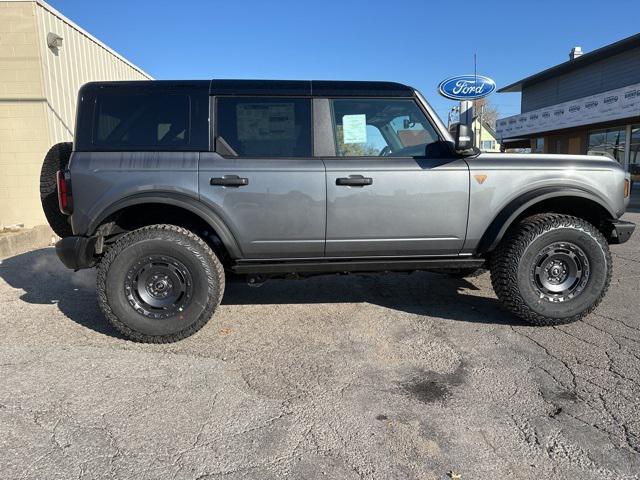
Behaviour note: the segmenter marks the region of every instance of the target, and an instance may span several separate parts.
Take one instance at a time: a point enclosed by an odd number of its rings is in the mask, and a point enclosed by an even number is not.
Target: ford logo
[[[462,75],[449,78],[441,82],[438,87],[438,90],[441,95],[452,100],[472,100],[482,98],[490,94],[496,89],[496,85],[494,81],[488,77],[477,75]]]

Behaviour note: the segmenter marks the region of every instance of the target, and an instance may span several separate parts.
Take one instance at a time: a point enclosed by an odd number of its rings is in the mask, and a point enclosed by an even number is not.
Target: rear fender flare
[[[110,216],[128,207],[148,203],[164,204],[179,207],[189,211],[198,216],[208,224],[218,236],[232,258],[241,258],[242,256],[239,246],[234,236],[223,220],[214,212],[210,209],[206,209],[195,199],[188,196],[174,193],[164,193],[161,195],[154,193],[143,193],[131,196],[120,200],[112,204],[97,215],[93,221],[89,224],[88,231],[94,233],[99,226]]]

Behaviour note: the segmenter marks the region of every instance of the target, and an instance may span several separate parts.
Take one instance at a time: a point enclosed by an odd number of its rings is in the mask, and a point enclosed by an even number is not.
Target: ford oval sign
[[[485,97],[490,94],[496,89],[496,85],[494,81],[488,77],[477,75],[462,75],[449,78],[441,82],[438,87],[439,93],[444,97],[455,100],[473,100]]]

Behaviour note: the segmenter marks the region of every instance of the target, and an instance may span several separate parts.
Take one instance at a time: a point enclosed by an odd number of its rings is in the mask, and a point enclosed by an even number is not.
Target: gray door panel
[[[372,157],[365,159],[325,158],[327,181],[327,229],[326,256],[407,255],[440,255],[457,254],[463,246],[466,231],[469,193],[469,173],[467,164],[462,160],[429,160],[425,159]],[[350,176],[370,178],[372,183],[364,186],[337,185]]]
[[[236,238],[245,258],[293,258],[322,256],[324,252],[326,211],[325,169],[321,159],[305,158],[301,159],[225,158],[216,153],[201,153],[199,171],[199,190],[201,201],[220,214]],[[242,186],[211,185],[211,179],[235,177],[247,178],[247,184]],[[216,183],[226,183],[217,179]]]

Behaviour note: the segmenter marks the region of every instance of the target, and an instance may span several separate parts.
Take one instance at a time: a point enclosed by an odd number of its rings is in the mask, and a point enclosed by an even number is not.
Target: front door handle
[[[357,186],[361,187],[371,185],[373,184],[373,179],[369,177],[364,177],[361,175],[352,175],[348,177],[341,177],[336,179],[336,185],[347,186]]]
[[[210,179],[210,185],[232,187],[236,187],[245,186],[249,184],[249,179],[235,175],[226,175],[223,177],[214,177]]]

